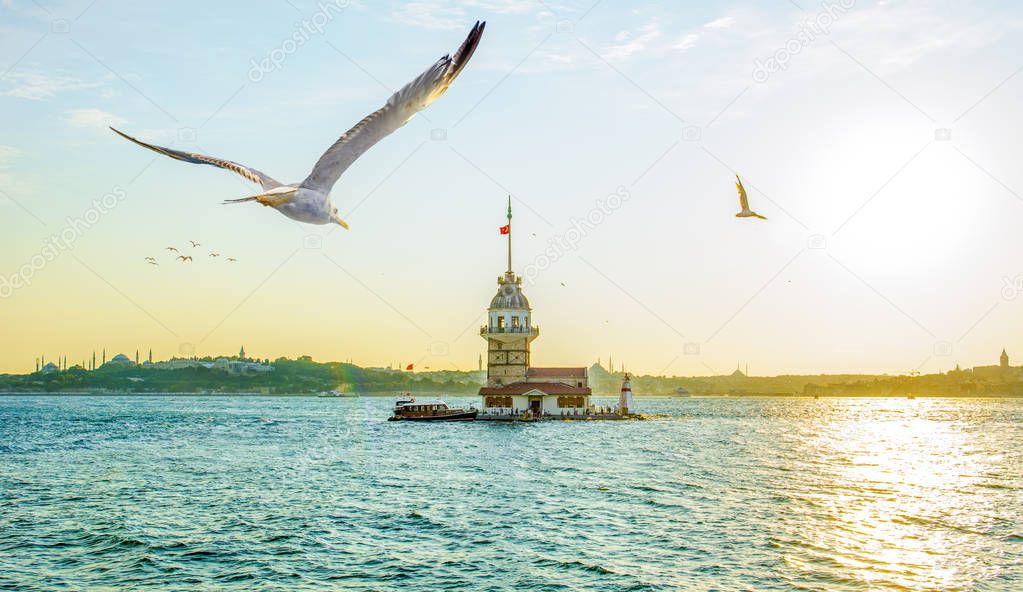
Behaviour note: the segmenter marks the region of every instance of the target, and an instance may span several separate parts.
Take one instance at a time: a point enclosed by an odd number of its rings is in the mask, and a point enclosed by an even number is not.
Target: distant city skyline
[[[179,7],[110,0],[4,1],[0,33],[0,325],[0,372],[29,372],[43,351],[78,361],[100,348],[131,356],[137,347],[161,359],[236,351],[242,343],[262,358],[302,356],[381,367],[403,360],[436,369],[475,369],[484,346],[477,332],[505,263],[504,206],[509,192],[516,207],[514,263],[543,334],[531,354],[539,366],[563,366],[613,355],[640,374],[692,376],[730,373],[739,361],[760,375],[827,373],[924,373],[991,364],[992,352],[1023,352],[1022,172],[1017,165],[1023,7],[990,1],[777,3],[532,1],[290,2],[255,11],[239,1],[203,5],[203,19]],[[364,155],[334,190],[333,200],[352,229],[293,225],[263,208],[229,208],[220,201],[253,194],[253,186],[210,167],[191,167],[138,150],[105,128],[114,124],[140,139],[262,166],[274,162],[287,182],[303,178],[315,157],[412,75],[457,45],[477,18],[489,24],[474,60],[440,101]],[[764,221],[736,220],[735,172]]]
[[[164,364],[178,360],[224,360],[237,359],[258,362],[265,360],[272,363],[275,358],[250,357],[246,355],[243,348],[236,354],[215,353],[183,355],[171,355],[165,358],[156,358],[149,349],[145,362],[140,362],[138,349],[134,361],[124,352],[113,353],[108,361],[105,348],[98,360],[93,355],[79,360],[59,353],[55,358],[44,355],[36,356],[34,369],[37,373],[47,367],[62,371],[77,367],[92,371],[111,362],[131,363],[143,365]],[[340,360],[319,360],[306,356],[294,356],[290,359],[309,358],[318,363],[341,363],[369,369],[381,369],[412,373],[452,372],[484,372],[482,356],[478,359],[477,368],[453,368],[422,366],[417,362],[394,362],[378,365],[357,364],[352,358]],[[1010,356],[1004,348],[997,357],[982,362],[974,366],[967,366],[957,363],[951,368],[934,370],[934,374],[954,373],[968,370],[981,373],[985,376],[996,376],[999,371],[1023,369],[1023,366],[1012,366]],[[610,355],[605,362],[602,358],[586,363],[585,367],[598,366],[613,374],[629,373],[638,376],[648,374],[629,370],[624,363],[615,364]],[[780,376],[775,374],[759,374],[750,371],[750,366],[739,361],[734,370],[722,372],[716,376],[737,375],[755,377],[765,377]],[[920,375],[920,371],[912,370],[907,372],[877,373],[867,371],[833,374],[858,374],[871,375],[892,374]],[[686,375],[676,374],[664,374],[651,376],[682,377],[708,376],[706,374]]]

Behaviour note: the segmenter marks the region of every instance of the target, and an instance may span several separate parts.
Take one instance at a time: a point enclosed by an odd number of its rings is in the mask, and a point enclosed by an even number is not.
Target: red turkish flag
[[[409,364],[406,368],[406,371],[412,371],[413,369],[413,364]]]
[[[505,235],[509,234],[510,232],[510,225],[506,225],[501,227],[500,228],[500,234]]]

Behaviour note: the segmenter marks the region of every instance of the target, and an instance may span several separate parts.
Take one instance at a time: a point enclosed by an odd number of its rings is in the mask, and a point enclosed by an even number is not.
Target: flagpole
[[[507,212],[508,226],[508,272],[509,274],[513,273],[512,268],[512,238],[511,227],[512,219],[511,196],[510,194],[508,197],[508,208]]]

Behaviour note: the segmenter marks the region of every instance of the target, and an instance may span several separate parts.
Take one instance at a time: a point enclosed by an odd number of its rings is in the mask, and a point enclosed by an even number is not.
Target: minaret
[[[105,348],[103,348],[102,351],[102,364],[100,365],[105,365],[106,363],[106,357]]]
[[[139,364],[139,351],[137,348],[135,356],[135,365],[138,366]]]
[[[478,364],[478,371],[482,371],[483,367],[483,361],[482,354],[479,355]]]
[[[1000,368],[1006,371],[1009,367],[1009,358],[1007,353],[1004,348],[1000,357]]]
[[[481,328],[480,335],[488,342],[487,377],[487,386],[501,386],[525,380],[530,361],[530,343],[539,336],[539,329],[531,324],[531,308],[521,289],[522,278],[515,275],[512,266],[512,220],[511,197],[508,196],[507,225],[500,230],[508,236],[507,270],[504,275],[498,278],[498,291],[492,300],[488,309],[488,324]]]
[[[152,353],[152,349],[150,348],[148,352],[148,361],[151,365],[153,362]]]
[[[40,370],[40,358],[37,357],[35,360],[35,372],[39,372]]]

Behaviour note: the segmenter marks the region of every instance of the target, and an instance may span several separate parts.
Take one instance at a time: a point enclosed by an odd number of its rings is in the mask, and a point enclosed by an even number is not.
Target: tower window
[[[512,328],[517,330],[520,326],[520,318],[516,316],[512,318]]]
[[[499,331],[503,331],[505,328],[505,317],[500,315],[497,319],[497,327]]]

